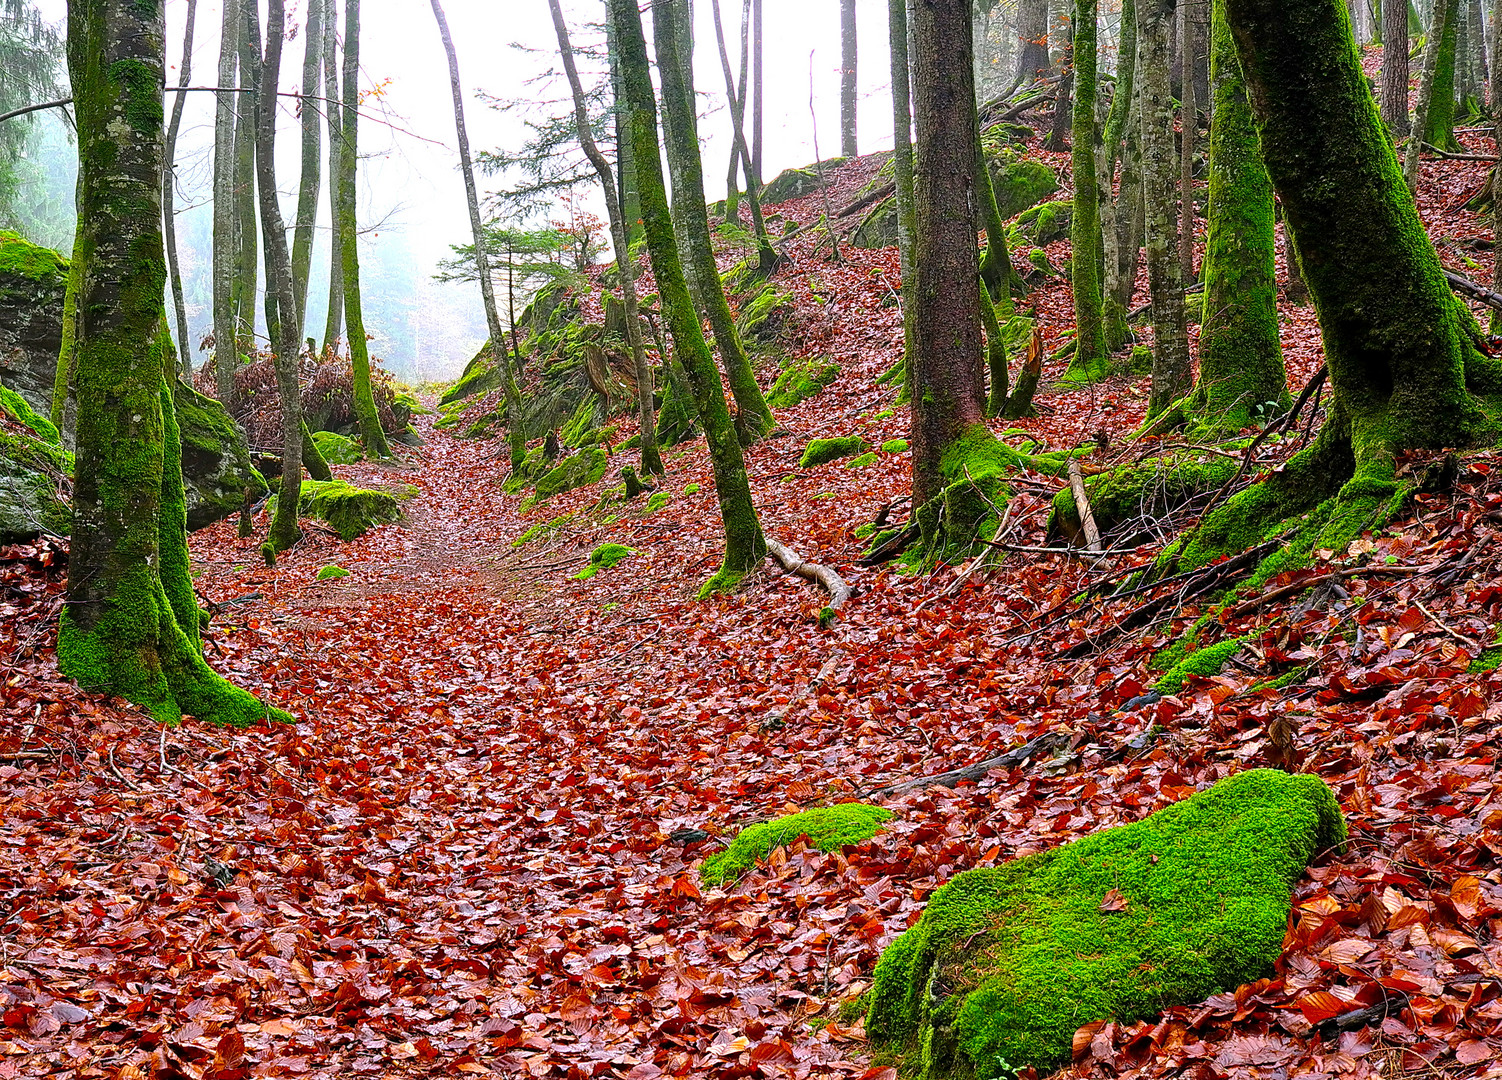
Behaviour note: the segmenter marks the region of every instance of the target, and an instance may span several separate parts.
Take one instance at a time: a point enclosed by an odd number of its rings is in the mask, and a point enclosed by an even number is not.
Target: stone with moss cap
[[[377,525],[401,520],[403,514],[398,496],[387,492],[357,488],[343,480],[324,481],[304,480],[301,489],[300,514],[322,520],[332,527],[343,542],[352,541]],[[268,508],[268,514],[275,514],[274,498]]]
[[[856,803],[848,803],[813,809],[751,826],[740,833],[726,850],[708,857],[700,867],[700,878],[705,884],[716,885],[739,878],[774,849],[791,843],[801,836],[807,836],[812,846],[826,852],[869,839],[877,834],[894,813],[882,807]]]
[[[1319,778],[1256,770],[1239,774],[1139,822],[1103,831],[1071,844],[995,867],[966,871],[935,893],[919,921],[885,951],[875,971],[866,1026],[876,1047],[906,1055],[908,1074],[930,1080],[951,1077],[999,1077],[1029,1065],[1045,1071],[1069,1062],[1074,1031],[1093,1020],[1135,1021],[1269,974],[1281,953],[1293,884],[1316,856],[1343,843],[1347,833],[1334,794]]]
[[[350,576],[350,571],[337,565],[327,565],[319,569],[315,576],[318,581],[336,580]]]
[[[363,450],[354,439],[329,431],[314,431],[312,435],[313,442],[327,463],[334,465],[352,465],[364,460]]]
[[[57,252],[31,244],[14,232],[0,230],[0,383],[21,394],[35,411],[49,412],[57,360],[62,342],[62,318],[70,261]]]
[[[72,455],[62,449],[56,428],[44,417],[37,414],[20,395],[0,386],[0,410],[10,422],[0,424],[0,542],[27,540],[43,533],[66,537],[71,524],[71,507],[58,493],[64,491],[73,470]]]
[[[800,468],[809,468],[861,453],[868,446],[862,437],[848,436],[810,440],[806,445],[805,450],[799,462]]]
[[[839,365],[833,362],[816,358],[792,358],[785,362],[782,371],[766,397],[769,404],[776,408],[791,407],[818,394],[837,379],[840,373]]]
[[[592,551],[587,565],[572,577],[575,581],[589,580],[601,571],[611,569],[622,561],[639,553],[635,549],[615,543],[608,543],[599,546]]]
[[[1152,689],[1162,693],[1178,693],[1191,677],[1209,678],[1217,675],[1241,650],[1243,645],[1255,635],[1226,640],[1188,653],[1172,665],[1167,672],[1153,684]]]

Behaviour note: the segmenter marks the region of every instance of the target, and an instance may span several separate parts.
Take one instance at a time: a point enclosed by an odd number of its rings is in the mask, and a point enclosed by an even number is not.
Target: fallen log
[[[1502,311],[1502,294],[1492,290],[1448,270],[1444,270],[1445,277],[1453,291],[1494,309]]]
[[[852,595],[852,590],[834,570],[823,565],[807,562],[786,546],[770,537],[766,537],[768,555],[776,560],[787,572],[824,588],[830,598],[821,616],[821,624],[832,626],[840,609],[848,602]]]

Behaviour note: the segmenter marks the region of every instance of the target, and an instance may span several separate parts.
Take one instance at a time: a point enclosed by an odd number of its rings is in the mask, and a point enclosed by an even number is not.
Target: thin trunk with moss
[[[215,344],[213,357],[216,393],[227,409],[234,410],[234,375],[240,365],[234,297],[238,246],[238,216],[236,212],[236,174],[235,129],[239,95],[226,89],[216,93],[213,174],[212,278],[211,295]],[[235,85],[238,55],[239,6],[231,0],[223,2],[217,86],[228,88]]]
[[[322,145],[320,124],[322,105],[307,96],[299,102],[301,131],[301,172],[291,260],[292,285],[297,339],[301,341],[305,332],[307,299],[312,256],[312,245],[319,198]],[[317,95],[320,81],[324,29],[323,18],[325,4],[320,0],[310,0],[306,17],[301,89],[304,95]]]
[[[71,432],[67,429],[70,394],[76,372],[76,349],[78,322],[78,302],[83,283],[85,264],[81,247],[75,246],[70,265],[63,310],[59,356],[55,371],[53,392],[50,408],[50,420],[63,436],[64,446],[71,443]]]
[[[1181,39],[1180,74],[1181,94],[1180,121],[1180,187],[1179,196],[1180,214],[1178,234],[1181,278],[1186,285],[1195,279],[1194,251],[1195,245],[1195,221],[1194,157],[1198,138],[1198,108],[1194,65],[1198,46],[1198,22],[1193,16],[1190,2],[1179,2]]]
[[[841,119],[841,155],[851,159],[858,155],[857,122],[857,79],[858,49],[856,7],[856,0],[840,0],[842,62],[841,67],[840,97]]]
[[[1434,0],[1433,20],[1426,48],[1412,127],[1412,135],[1407,145],[1403,166],[1405,181],[1410,192],[1416,192],[1421,151],[1431,129],[1430,117],[1447,91],[1440,89],[1443,41],[1449,30],[1451,10],[1454,0]]]
[[[1096,162],[1097,14],[1096,0],[1077,0],[1072,49],[1076,75],[1072,127],[1072,172],[1074,187],[1074,210],[1071,223],[1072,245],[1071,276],[1077,344],[1064,378],[1078,382],[1093,381],[1105,375],[1108,365],[1102,311],[1100,197]]]
[[[744,444],[753,443],[772,429],[776,422],[761,392],[725,296],[712,249],[703,189],[702,168],[693,107],[685,72],[690,51],[683,0],[663,0],[654,8],[654,38],[661,80],[668,157],[675,176],[674,206],[687,247],[683,254],[700,294],[737,408],[736,428]],[[637,166],[640,173],[646,169],[638,154]]]
[[[343,142],[337,57],[337,0],[327,0],[324,18],[323,64],[323,103],[329,140],[327,169],[331,220],[330,233],[331,245],[328,300],[325,327],[320,355],[327,358],[336,350],[343,326],[344,306],[341,217],[338,212],[337,193]]]
[[[724,393],[687,286],[676,245],[661,166],[655,103],[640,12],[635,0],[608,0],[608,9],[615,35],[635,157],[646,236],[663,310],[677,356],[689,381],[710,451],[715,485],[725,532],[725,555],[721,570],[704,585],[701,596],[732,588],[766,556],[767,546],[752,498],[742,450],[725,401]]]
[[[1126,320],[1127,308],[1117,300],[1120,265],[1125,238],[1122,234],[1121,215],[1135,214],[1135,206],[1128,198],[1130,191],[1124,171],[1120,198],[1115,188],[1117,162],[1124,157],[1124,141],[1135,113],[1136,37],[1135,0],[1123,0],[1120,24],[1119,51],[1120,58],[1111,105],[1104,128],[1099,164],[1102,247],[1102,338],[1107,353],[1115,353],[1123,347],[1129,332]]]
[[[888,0],[889,42],[893,111],[894,149],[893,153],[901,297],[904,333],[903,360],[905,367],[909,365],[915,349],[914,294],[916,283],[913,260],[913,251],[916,231],[909,43],[907,0]]]
[[[1493,230],[1493,288],[1502,291],[1502,168],[1493,168],[1491,178],[1493,190],[1492,220]],[[1502,148],[1502,49],[1497,48],[1494,39],[1494,51],[1490,73],[1490,101],[1493,119],[1493,133],[1495,145]],[[1494,33],[1502,37],[1502,0],[1493,0],[1491,17]],[[1489,330],[1494,335],[1502,333],[1502,311],[1492,309]]]
[[[712,0],[713,18],[732,117],[732,130],[735,152],[732,157],[732,173],[727,199],[727,221],[730,214],[730,197],[734,192],[735,185],[734,170],[736,161],[749,161],[750,151],[745,135],[744,112],[746,54],[744,21],[743,26],[741,86],[737,87],[731,67],[721,19],[719,0]],[[762,274],[771,274],[778,261],[778,256],[770,241],[766,228],[757,185],[749,179],[749,170],[746,197],[752,216],[753,230],[758,246],[758,266]]]
[[[257,301],[259,286],[259,252],[255,187],[255,149],[256,127],[252,95],[243,92],[234,95],[236,107],[234,183],[238,239],[233,290],[238,348],[248,356],[256,350]],[[239,60],[239,79],[242,90],[249,87],[249,71],[256,61],[246,34],[247,18],[259,19],[257,0],[225,0],[226,5],[239,7],[236,44]]]
[[[1457,47],[1460,21],[1460,0],[1449,0],[1441,6],[1436,0],[1436,20],[1443,14],[1443,31],[1438,35],[1439,49],[1437,54],[1433,85],[1425,126],[1415,129],[1425,131],[1425,142],[1444,151],[1457,151],[1461,148],[1455,135]]]
[[[75,0],[69,5],[68,58],[79,135],[80,179],[78,250],[89,267],[79,304],[90,316],[79,325],[77,384],[80,407],[67,598],[59,621],[58,668],[88,691],[115,694],[145,708],[157,721],[173,724],[189,713],[209,722],[246,725],[269,720],[291,720],[216,674],[205,662],[199,642],[198,611],[189,571],[180,451],[169,380],[174,368],[162,304],[166,276],[162,232],[164,33],[162,7],[125,0]]]
[[[1063,30],[1063,37],[1060,66],[1062,74],[1056,92],[1056,103],[1050,133],[1044,144],[1046,150],[1059,152],[1069,148],[1067,138],[1072,126],[1074,112],[1072,103],[1076,76],[1073,58],[1074,18],[1072,14],[1059,20]]]
[[[164,237],[168,265],[169,283],[178,333],[179,369],[185,378],[190,378],[192,371],[192,350],[177,249],[175,222],[175,156],[177,139],[181,124],[186,95],[180,89],[189,86],[197,0],[188,0],[182,57],[179,75],[179,92],[175,96],[166,138],[163,177],[163,203]]]

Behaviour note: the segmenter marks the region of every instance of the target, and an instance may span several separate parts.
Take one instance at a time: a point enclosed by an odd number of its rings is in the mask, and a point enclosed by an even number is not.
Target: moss
[[[845,457],[861,453],[867,446],[863,438],[856,436],[841,437],[809,440],[799,463],[800,468],[812,468]]]
[[[1241,650],[1250,637],[1244,637],[1226,640],[1190,653],[1182,659],[1173,664],[1169,671],[1153,684],[1152,689],[1165,694],[1178,693],[1191,677],[1209,678],[1217,675]]]
[[[907,452],[909,448],[909,443],[906,439],[897,438],[885,442],[881,445],[881,449],[884,453],[891,454],[899,454]]]
[[[355,440],[333,432],[320,431],[312,433],[312,439],[319,452],[330,465],[350,465],[364,460],[363,450]]]
[[[786,360],[782,371],[766,397],[769,404],[776,408],[792,407],[818,394],[837,379],[841,370],[835,362],[813,358]]]
[[[874,522],[867,522],[856,528],[853,534],[856,539],[865,539],[871,536],[876,532],[877,528]]]
[[[751,826],[740,833],[726,850],[706,858],[700,869],[700,879],[707,885],[717,885],[739,878],[774,849],[791,843],[804,835],[814,847],[827,852],[866,840],[876,835],[893,814],[883,807],[852,803],[813,809]]]
[[[316,580],[321,581],[336,580],[350,576],[350,571],[339,566],[335,565],[327,565],[319,569],[316,575]]]
[[[1073,200],[1059,200],[1034,207],[1019,215],[1009,230],[1009,246],[1013,248],[1024,247],[1042,248],[1055,241],[1067,237],[1070,232],[1073,214]]]
[[[1239,774],[1139,822],[1106,830],[1070,844],[995,867],[966,871],[936,892],[918,922],[884,952],[875,971],[866,1026],[875,1047],[906,1054],[906,1073],[926,1079],[1003,1076],[1002,1064],[1048,1070],[1070,1061],[1072,1036],[1081,1025],[1101,1018],[1129,1022],[1153,1016],[1169,1005],[1194,1003],[1272,972],[1282,949],[1293,883],[1320,852],[1343,843],[1346,832],[1335,797],[1321,779],[1256,769]]]
[[[45,442],[61,446],[61,436],[56,426],[48,419],[37,414],[19,394],[0,384],[0,409],[12,418],[28,428]]]
[[[666,506],[671,499],[671,494],[667,492],[657,492],[650,496],[642,511],[642,516],[646,516],[652,514]]]
[[[1502,642],[1483,651],[1468,667],[1468,674],[1476,675],[1488,673],[1497,669],[1502,663]]]
[[[350,542],[378,524],[396,522],[403,516],[398,496],[390,493],[357,488],[342,480],[324,481],[304,480],[301,486],[299,514],[325,521],[344,542]],[[275,496],[268,505],[268,513],[275,514]]]
[[[558,516],[545,522],[536,523],[528,528],[522,535],[512,542],[513,547],[521,547],[541,535],[555,531],[571,520],[579,516],[579,511],[572,511]]]
[[[57,252],[31,243],[14,231],[0,230],[0,274],[16,275],[33,281],[60,280],[66,277],[70,268],[70,260]]]
[[[697,494],[701,489],[701,485],[697,483],[691,483],[685,486],[683,493],[686,496]]]
[[[16,427],[0,425],[0,542],[29,539],[41,533],[65,538],[70,532],[72,515],[71,508],[65,498],[59,497],[74,469],[73,455],[62,449],[55,439],[47,439],[22,421]],[[4,412],[21,421],[12,411],[13,403],[7,397],[4,401]],[[36,416],[44,424],[50,429],[50,423]]]
[[[792,309],[791,298],[787,293],[766,282],[742,302],[736,321],[736,328],[747,347],[764,351],[774,345]]]
[[[723,565],[716,573],[704,582],[696,597],[702,601],[714,596],[733,592],[747,575],[748,571],[740,570]]]
[[[605,451],[596,447],[590,447],[576,453],[540,477],[536,482],[534,504],[558,494],[596,483],[604,476],[609,464],[609,456]]]
[[[890,418],[895,415],[895,411],[891,409],[885,409],[873,415],[872,419],[877,421]],[[898,365],[899,371],[902,365]]]
[[[849,461],[845,467],[852,469],[863,468],[876,463],[879,459],[878,455],[874,453],[866,453]]]
[[[1131,463],[1085,479],[1086,493],[1098,528],[1103,534],[1146,513],[1159,518],[1197,497],[1216,491],[1236,474],[1240,463],[1230,457],[1188,451]],[[1071,490],[1066,488],[1055,496],[1049,522],[1049,535],[1075,538],[1081,529],[1078,511]]]
[[[999,214],[1004,219],[1008,219],[1035,206],[1059,189],[1058,180],[1053,170],[1042,162],[1028,159],[1020,160],[999,159],[992,157],[990,164],[992,184]]]
[[[590,579],[602,570],[611,569],[626,558],[639,554],[633,549],[619,544],[607,543],[598,547],[591,553],[588,564],[573,576],[574,580],[584,581]]]

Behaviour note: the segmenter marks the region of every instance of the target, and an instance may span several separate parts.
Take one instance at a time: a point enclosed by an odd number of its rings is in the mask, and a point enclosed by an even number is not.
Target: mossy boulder
[[[1072,198],[1042,203],[1021,213],[1009,228],[1010,247],[1042,248],[1055,241],[1069,236],[1072,221],[1073,205]]]
[[[881,201],[869,210],[851,236],[850,243],[856,248],[872,250],[895,246],[898,242],[898,217],[895,197],[890,197]]]
[[[352,541],[379,524],[397,522],[403,517],[399,496],[391,493],[358,488],[342,480],[330,481],[304,480],[301,487],[300,515],[321,520],[328,524],[344,542]],[[268,516],[275,513],[275,497],[268,505]]]
[[[350,465],[360,462],[364,457],[362,447],[353,439],[333,432],[317,431],[312,433],[313,442],[329,465]]]
[[[762,188],[761,201],[765,207],[803,197],[820,189],[822,171],[823,182],[827,183],[830,171],[847,160],[842,157],[836,157],[802,168],[792,168],[785,170]]]
[[[558,494],[596,483],[604,476],[609,464],[609,457],[605,450],[596,447],[588,447],[567,458],[538,479],[535,486],[535,501],[540,502]]]
[[[837,379],[840,373],[839,365],[831,361],[815,358],[793,358],[785,361],[782,371],[766,397],[768,404],[775,408],[791,407],[818,394]]]
[[[16,233],[0,229],[0,383],[19,393],[35,412],[49,413],[57,358],[61,347],[63,308],[70,262],[57,252],[30,243]]]
[[[742,298],[736,322],[739,335],[747,348],[759,352],[767,352],[775,346],[793,308],[790,296],[770,283],[764,283]]]
[[[491,344],[488,340],[467,364],[458,381],[442,395],[439,402],[440,407],[453,404],[469,397],[490,392],[501,387],[503,383],[503,374],[495,362]]]
[[[846,463],[845,468],[854,469],[864,468],[876,463],[880,458],[875,452],[868,452],[852,459]]]
[[[1003,220],[1009,219],[1039,204],[1059,190],[1059,183],[1052,169],[1037,160],[1012,160],[1009,154],[991,158],[989,163],[993,187],[1000,215]]]
[[[701,881],[709,885],[718,885],[741,876],[775,848],[790,844],[805,835],[812,846],[826,852],[871,839],[894,814],[883,807],[853,803],[813,809],[751,826],[740,833],[726,850],[706,858],[700,869]]]
[[[812,468],[845,457],[859,454],[867,448],[864,439],[858,436],[812,439],[807,443],[799,464],[801,468]]]
[[[247,488],[257,500],[268,491],[265,481],[253,465],[244,432],[218,401],[201,394],[178,379],[173,386],[173,401],[182,443],[182,468],[189,530],[200,529],[240,511]]]
[[[1165,694],[1172,694],[1181,691],[1191,677],[1209,678],[1219,674],[1222,670],[1241,650],[1248,638],[1232,638],[1191,652],[1175,662],[1164,675],[1153,684],[1152,689]]]
[[[996,1078],[1030,1066],[1046,1072],[1070,1062],[1072,1037],[1087,1022],[1110,1019],[1125,1023],[1152,1017],[1168,1006],[1191,1004],[1274,972],[1289,916],[1292,885],[1319,854],[1342,844],[1347,834],[1335,796],[1318,777],[1255,769],[1235,776],[1137,823],[1108,829],[1073,843],[1002,865],[965,871],[935,893],[919,920],[884,952],[875,970],[866,1027],[876,1049],[906,1056],[905,1074],[930,1080],[952,1077]]]
[[[325,581],[341,579],[350,576],[350,571],[337,565],[327,565],[319,569],[315,576],[317,581]]]
[[[899,454],[906,453],[909,449],[909,444],[907,440],[899,438],[886,441],[882,444],[881,448],[884,453],[893,454]]]
[[[584,581],[592,578],[602,570],[611,569],[625,559],[639,554],[635,549],[615,543],[608,543],[599,546],[592,551],[587,565],[573,576],[574,580]]]
[[[56,428],[45,418],[36,413],[22,396],[8,388],[0,387],[0,542],[22,541],[44,534],[67,536],[71,525],[71,507],[68,500],[73,464],[72,456],[61,447]]]

